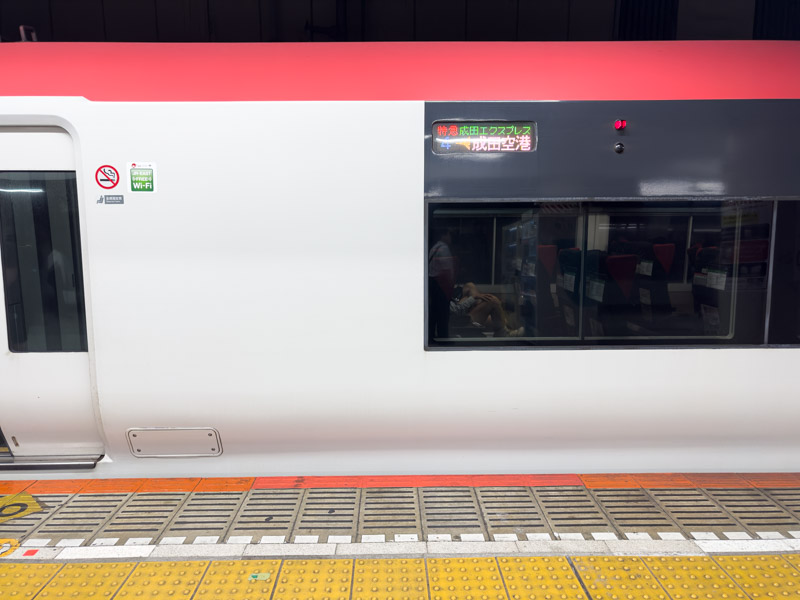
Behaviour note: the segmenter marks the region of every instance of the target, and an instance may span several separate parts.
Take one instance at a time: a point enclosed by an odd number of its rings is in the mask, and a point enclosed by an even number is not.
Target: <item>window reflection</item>
[[[429,344],[434,345],[513,345],[524,343],[547,345],[712,344],[764,344],[769,275],[773,201],[588,202],[508,204],[429,203]]]

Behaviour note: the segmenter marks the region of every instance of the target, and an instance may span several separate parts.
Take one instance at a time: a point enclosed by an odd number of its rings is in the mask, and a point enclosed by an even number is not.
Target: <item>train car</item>
[[[89,477],[233,475],[797,470],[800,453],[800,349],[800,42],[634,42],[553,44],[519,43],[237,45],[9,44],[0,45],[0,226],[4,300],[0,305],[0,466],[28,478],[32,469],[89,469]]]

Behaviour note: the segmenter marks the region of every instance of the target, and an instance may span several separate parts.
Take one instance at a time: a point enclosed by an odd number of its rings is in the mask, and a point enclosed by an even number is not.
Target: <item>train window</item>
[[[427,284],[428,346],[643,346],[798,344],[800,258],[800,211],[795,201],[665,201],[481,203],[435,202],[428,203],[428,255]],[[781,226],[775,237],[775,213]],[[776,259],[773,273],[773,244]]]
[[[0,252],[2,264],[9,349],[13,352],[87,351],[87,344],[75,172],[0,172]]]

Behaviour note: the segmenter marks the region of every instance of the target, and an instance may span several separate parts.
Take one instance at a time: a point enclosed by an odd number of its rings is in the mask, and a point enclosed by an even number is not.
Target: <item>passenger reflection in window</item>
[[[485,328],[492,332],[493,337],[518,337],[524,335],[524,327],[513,329],[509,328],[508,320],[499,298],[491,294],[480,293],[476,285],[470,281],[463,286],[460,300],[450,300],[450,313],[455,316],[469,316],[474,327]]]
[[[453,239],[452,231],[448,229],[438,231],[437,241],[429,251],[428,289],[429,297],[429,340],[449,337],[449,308],[453,293],[455,281],[455,259],[451,250]]]

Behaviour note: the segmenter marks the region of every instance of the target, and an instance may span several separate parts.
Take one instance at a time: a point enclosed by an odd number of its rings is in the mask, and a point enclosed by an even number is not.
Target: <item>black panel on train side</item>
[[[571,198],[678,196],[735,196],[786,197],[800,194],[800,172],[797,147],[800,142],[800,100],[714,100],[704,101],[490,102],[426,103],[424,141],[425,163],[425,198]],[[538,140],[536,152],[507,154],[433,154],[430,129],[435,121],[477,121],[500,120],[537,122]],[[625,119],[628,126],[621,132],[613,127],[616,120]],[[614,152],[617,142],[625,145],[623,153]]]

